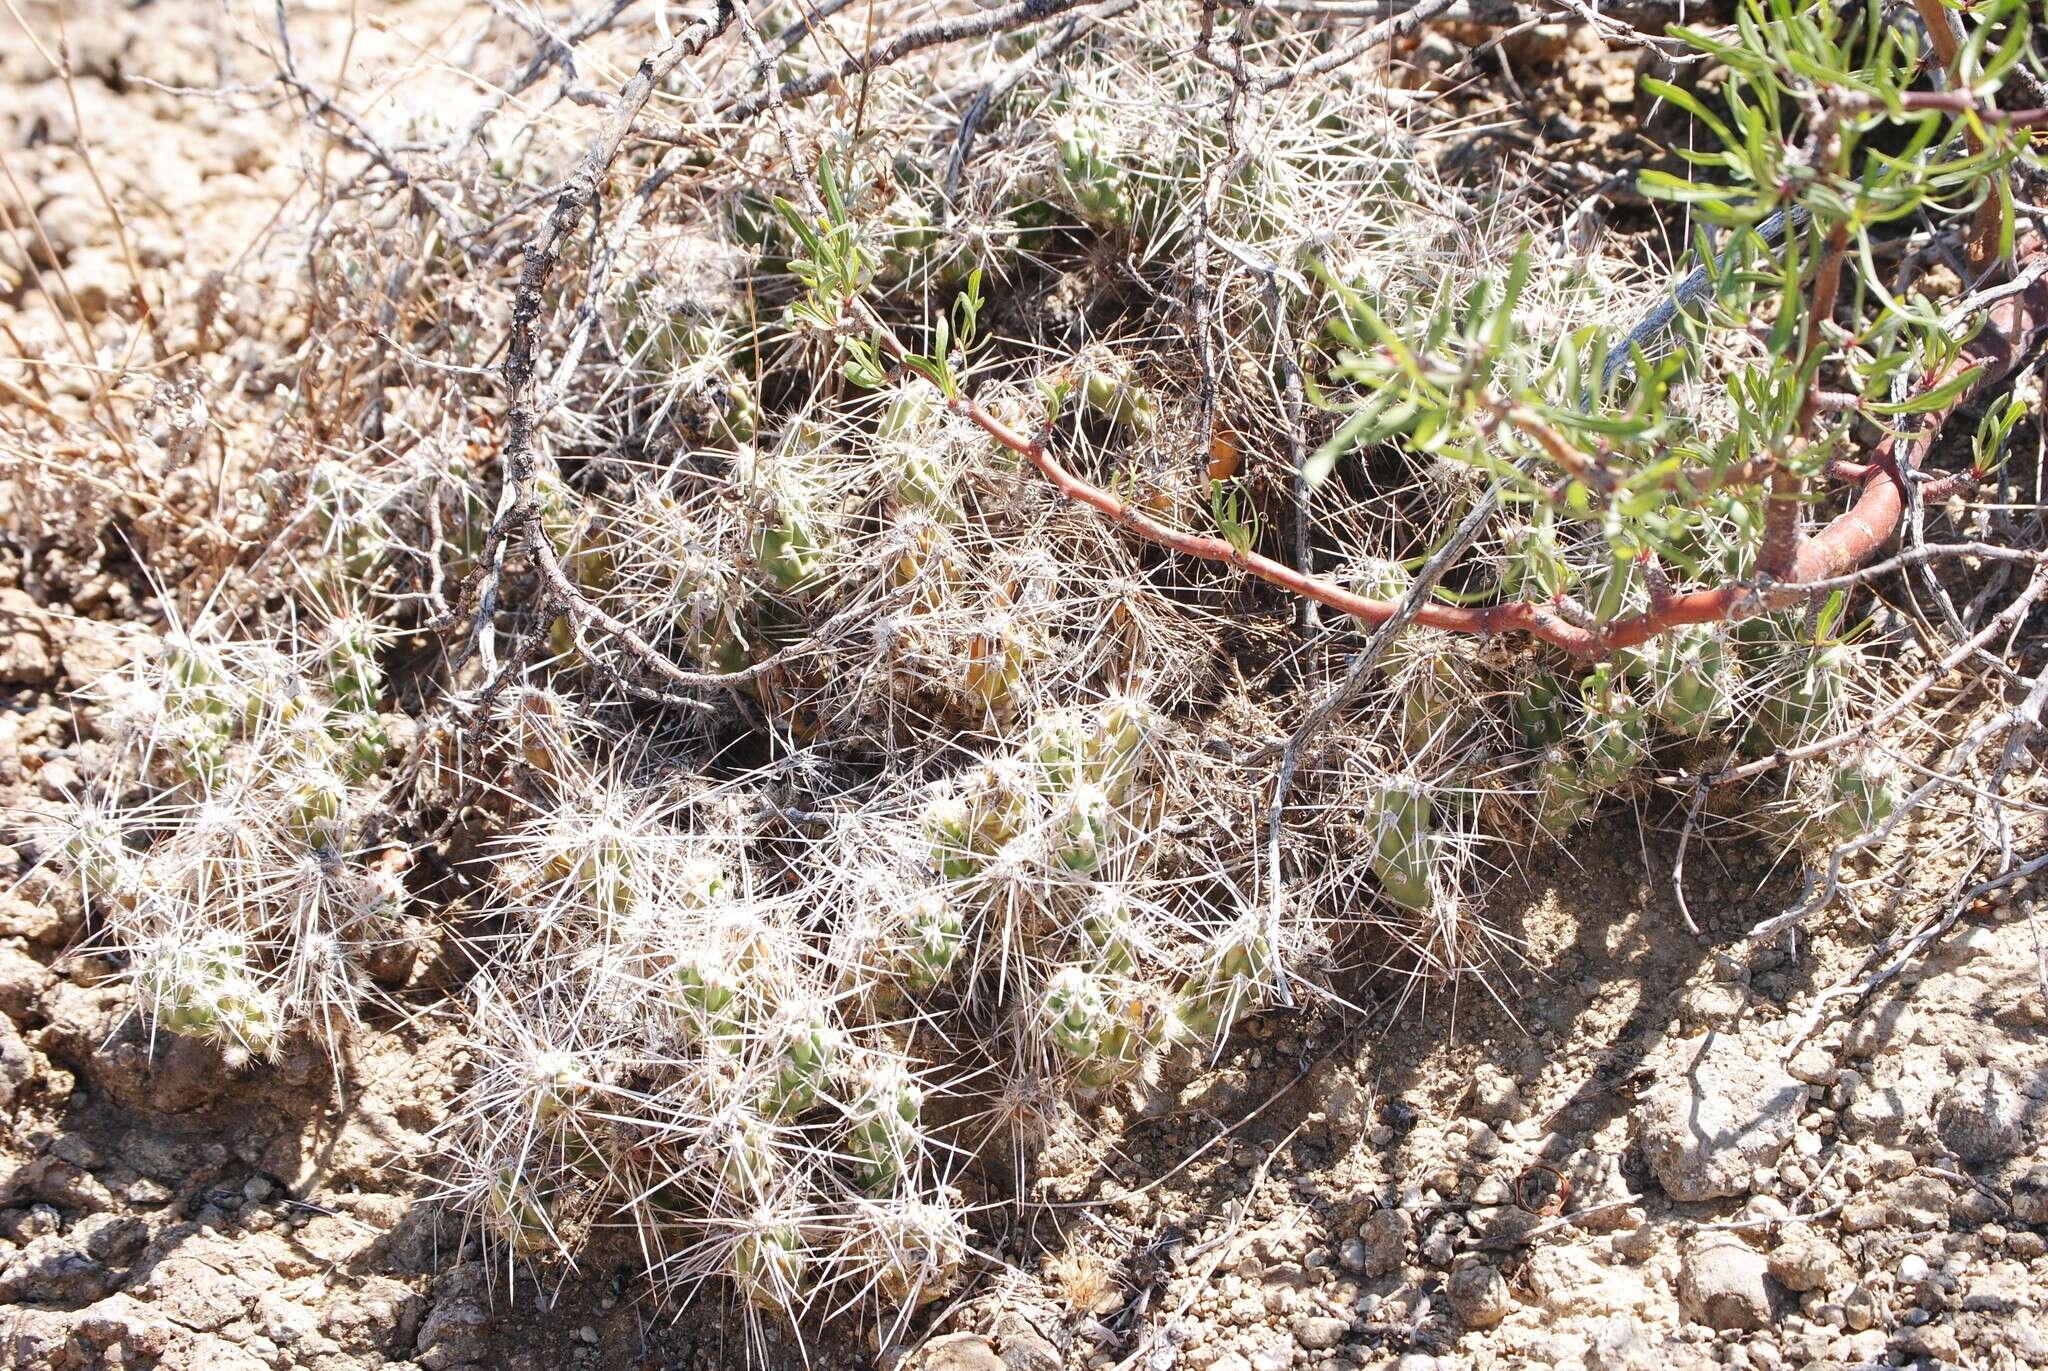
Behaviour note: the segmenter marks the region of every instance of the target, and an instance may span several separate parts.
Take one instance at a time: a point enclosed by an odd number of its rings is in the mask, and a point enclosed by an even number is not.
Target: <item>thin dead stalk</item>
[[[481,646],[489,674],[496,675],[490,627],[503,577],[506,548],[515,534],[523,533],[537,551],[545,540],[533,495],[535,432],[539,411],[536,401],[536,324],[546,306],[546,290],[566,242],[582,222],[636,117],[661,81],[728,27],[734,18],[734,0],[719,0],[679,29],[668,43],[642,61],[577,164],[540,233],[523,247],[524,266],[515,292],[511,333],[502,370],[508,393],[502,461],[503,489],[479,559],[481,570],[463,596],[464,609],[473,613],[470,636],[455,663],[457,667]]]

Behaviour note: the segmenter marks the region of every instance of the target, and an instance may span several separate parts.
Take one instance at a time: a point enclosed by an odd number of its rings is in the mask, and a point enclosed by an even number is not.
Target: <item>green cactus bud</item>
[[[1125,976],[1134,969],[1136,961],[1136,927],[1129,900],[1115,888],[1105,888],[1097,891],[1083,911],[1080,926],[1082,941],[1091,954],[1094,970],[1113,976]]]
[[[627,835],[611,823],[603,823],[594,828],[575,856],[569,879],[591,909],[613,915],[623,914],[631,906],[633,895],[633,864]]]
[[[1455,659],[1442,653],[1424,658],[1410,657],[1410,668],[1399,673],[1399,687],[1402,703],[1402,738],[1411,752],[1419,752],[1436,740],[1455,735],[1462,729],[1461,715],[1468,712],[1474,698],[1460,679]]]
[[[1129,982],[1112,982],[1079,967],[1063,968],[1048,985],[1042,1010],[1048,1035],[1072,1065],[1071,1083],[1088,1093],[1103,1090],[1139,1071],[1151,1073],[1159,1053],[1178,1039],[1187,1029],[1154,993]],[[1220,992],[1224,1013],[1234,1013],[1230,1002],[1249,1002],[1250,988],[1231,985]]]
[[[597,1085],[587,1073],[583,1062],[571,1053],[554,1050],[544,1050],[536,1053],[527,1065],[527,1097],[533,1119],[544,1125],[591,1108],[597,1100]]]
[[[1538,829],[1553,839],[1562,839],[1566,833],[1590,817],[1593,811],[1593,792],[1584,779],[1580,766],[1561,748],[1551,748],[1538,765],[1535,778],[1534,819]]]
[[[67,871],[81,883],[87,896],[105,898],[134,893],[139,887],[142,867],[135,853],[128,848],[123,831],[109,813],[82,806],[75,809],[60,849]]]
[[[925,806],[922,816],[923,829],[931,844],[933,865],[944,878],[957,881],[971,876],[980,868],[980,858],[975,850],[976,824],[972,807],[957,794],[947,789],[935,795]]]
[[[973,790],[977,842],[985,852],[996,852],[1033,826],[1043,798],[1036,785],[1036,778],[1029,764],[1017,758],[1001,758],[973,772],[970,779]]]
[[[218,789],[227,779],[230,738],[222,718],[216,715],[188,715],[167,720],[160,736],[179,775],[208,792]]]
[[[1169,1041],[1214,1041],[1227,1034],[1244,1012],[1259,1003],[1271,974],[1271,949],[1262,936],[1243,927],[1221,942],[1208,964],[1186,979],[1170,1010],[1175,1023],[1165,1029]]]
[[[534,500],[539,513],[541,525],[555,551],[565,576],[580,588],[596,593],[608,591],[614,584],[616,572],[615,557],[607,537],[598,523],[584,517],[579,498],[556,476],[548,472],[537,476],[534,483]]]
[[[788,1312],[794,1308],[805,1278],[808,1263],[807,1248],[798,1225],[765,1213],[759,1214],[741,1234],[731,1249],[730,1270],[743,1295],[756,1307],[769,1312]]]
[[[247,653],[257,645],[246,644],[233,666],[218,647],[188,639],[178,639],[167,649],[164,660],[163,701],[166,713],[216,718],[225,732],[236,733],[270,707],[288,682],[297,681],[292,662],[272,647],[256,651],[252,662]]]
[[[877,426],[877,437],[885,441],[901,441],[918,437],[938,411],[937,393],[930,386],[919,384],[905,384],[894,391]]]
[[[691,1032],[700,1042],[735,1050],[741,1041],[743,1029],[739,985],[726,967],[707,957],[695,957],[679,962],[673,974],[678,998]]]
[[[832,988],[837,1002],[856,1006],[865,1020],[887,1022],[900,1017],[907,1003],[902,982],[905,973],[904,941],[895,918],[884,919],[873,907],[855,910],[835,927],[830,948],[834,970]]]
[[[1102,988],[1097,977],[1079,968],[1067,967],[1058,972],[1047,985],[1043,1008],[1048,1035],[1056,1046],[1070,1058],[1083,1062],[1093,1060],[1100,1051],[1107,1018]]]
[[[1082,217],[1098,227],[1110,230],[1129,226],[1132,217],[1128,178],[1118,161],[1120,151],[1109,126],[1102,121],[1071,112],[1056,120],[1053,131],[1055,150],[1054,170],[1058,183]]]
[[[717,909],[729,903],[733,897],[733,888],[724,866],[714,858],[700,855],[683,861],[680,876],[680,901],[683,909],[696,910]]]
[[[1082,1091],[1101,1092],[1136,1073],[1153,1076],[1160,1053],[1179,1041],[1184,1027],[1158,992],[1127,981],[1105,983],[1105,1017],[1099,1035],[1099,1045],[1093,1059],[1079,1061],[1072,1080]]]
[[[1532,750],[1545,751],[1558,747],[1569,737],[1576,704],[1563,682],[1557,677],[1546,672],[1533,677],[1513,700],[1511,710],[1526,745]]]
[[[1645,757],[1647,741],[1645,724],[1640,711],[1630,710],[1623,713],[1596,712],[1586,715],[1583,740],[1584,756],[1581,766],[1581,778],[1595,792],[1610,792],[1625,785]]]
[[[1760,696],[1754,722],[1752,745],[1760,753],[1795,748],[1827,731],[1840,710],[1844,693],[1842,678],[1851,650],[1838,644],[1814,651],[1790,644],[1771,644],[1764,649],[1758,683]]]
[[[267,672],[253,684],[241,701],[236,726],[238,732],[245,735],[273,723],[289,726],[302,726],[307,715],[317,722],[332,712],[328,703],[317,695],[297,671],[285,668]]]
[[[695,661],[722,671],[736,670],[745,662],[745,647],[741,639],[738,609],[742,598],[736,579],[726,564],[692,546],[684,546],[673,558],[676,599],[672,621],[683,652]]]
[[[321,649],[322,658],[327,669],[329,692],[344,710],[375,716],[383,687],[383,676],[377,658],[373,626],[358,615],[337,619],[329,625]]]
[[[893,1062],[870,1067],[858,1081],[848,1113],[847,1147],[854,1160],[856,1181],[871,1194],[894,1192],[908,1176],[921,1141],[922,1091],[905,1071]]]
[[[1734,659],[1726,651],[1722,635],[1708,630],[1693,630],[1670,638],[1654,661],[1652,709],[1659,721],[1676,734],[1697,737],[1732,713],[1734,689],[1739,680]]]
[[[830,1079],[843,1046],[844,1036],[821,1006],[806,1011],[785,1013],[770,1029],[775,1074],[766,1089],[763,1108],[771,1119],[793,1119],[816,1106],[826,1081]]]
[[[1041,711],[1033,720],[1030,734],[1025,747],[1025,756],[1038,770],[1041,786],[1047,794],[1059,794],[1068,790],[1080,779],[1080,769],[1086,733],[1083,719],[1079,711],[1069,708],[1055,708]]]
[[[1143,761],[1145,751],[1159,730],[1158,716],[1144,701],[1132,695],[1118,695],[1103,704],[1083,748],[1083,776],[1101,787],[1114,800],[1121,801]]]
[[[929,513],[948,524],[957,522],[960,514],[954,491],[955,480],[943,461],[943,444],[931,433],[939,392],[924,384],[901,387],[892,397],[878,424],[877,435],[893,471],[893,495],[903,505]]]
[[[1828,832],[1837,842],[1846,842],[1865,836],[1880,828],[1897,809],[1898,797],[1891,770],[1867,758],[1853,758],[1836,765],[1829,780],[1831,807],[1827,815]]]
[[[832,512],[822,493],[817,464],[823,461],[825,434],[811,425],[801,424],[788,434],[779,457],[771,461],[747,452],[734,462],[734,481],[749,492],[755,513],[750,547],[756,567],[781,591],[798,595],[815,589],[822,583],[831,536]]]
[[[1366,809],[1373,842],[1371,865],[1385,895],[1396,903],[1419,914],[1430,911],[1433,901],[1429,864],[1434,844],[1431,828],[1431,801],[1423,786],[1412,781],[1390,781],[1375,790]]]
[[[758,436],[760,424],[759,405],[753,381],[745,375],[725,375],[713,403],[710,422],[712,436],[729,445],[736,446],[751,442]]]
[[[1175,1036],[1180,1040],[1193,1043],[1214,1041],[1227,1034],[1242,1005],[1231,998],[1230,990],[1198,975],[1190,978],[1184,983],[1171,1008],[1178,1027]]]
[[[915,588],[909,603],[913,613],[936,614],[951,606],[966,578],[957,536],[926,509],[914,506],[897,509],[889,513],[889,545],[898,551],[891,567],[891,582],[897,589]]]
[[[717,1125],[710,1141],[715,1153],[714,1178],[722,1194],[740,1205],[764,1201],[781,1169],[772,1130],[764,1120],[745,1111],[738,1111]]]
[[[799,507],[787,506],[779,511],[775,521],[761,526],[756,533],[753,550],[756,562],[780,589],[792,593],[814,588],[822,577],[824,558],[822,532],[809,512]]]
[[[247,1056],[267,1058],[275,1053],[281,1030],[281,1013],[273,993],[257,980],[247,946],[228,934],[210,934],[193,942],[166,945],[144,960],[138,971],[145,999],[157,1024],[168,1031],[212,1042],[227,1049],[231,1059]]]
[[[1117,429],[1143,436],[1151,434],[1157,422],[1156,407],[1150,391],[1132,379],[1125,364],[1102,351],[1085,355],[1080,364],[1080,381],[1077,398],[1081,408]]]
[[[180,640],[169,647],[165,661],[169,701],[174,707],[197,711],[220,708],[230,677],[216,649],[188,640]]]
[[[1227,980],[1262,983],[1269,977],[1272,966],[1271,950],[1262,936],[1241,929],[1222,944],[1214,962],[1215,974]]]
[[[1005,615],[990,621],[967,639],[964,686],[969,694],[991,713],[1005,712],[1020,693],[1027,667],[1036,655],[1033,637],[1021,622]]]
[[[1346,569],[1345,580],[1356,593],[1371,598],[1387,601],[1398,601],[1406,594],[1413,581],[1411,574],[1397,561],[1372,557],[1363,557]]]
[[[339,745],[333,754],[345,780],[352,782],[362,781],[380,772],[391,755],[390,737],[381,718],[374,714],[337,714],[329,719],[330,735]]]
[[[956,1286],[966,1253],[964,1226],[956,1210],[949,1205],[905,1199],[894,1203],[864,1205],[856,1213],[856,1237],[850,1247],[874,1273],[875,1287],[884,1300],[899,1308],[920,1307],[945,1296]]]
[[[1058,822],[1055,841],[1057,858],[1067,870],[1086,873],[1094,871],[1106,855],[1111,834],[1112,812],[1109,797],[1098,787],[1084,783],[1072,788]]]
[[[534,1258],[550,1252],[557,1245],[548,1205],[537,1188],[516,1169],[509,1166],[498,1170],[486,1195],[485,1218],[490,1229],[521,1258]]]
[[[261,734],[260,749],[263,759],[278,769],[347,769],[352,762],[350,728],[361,717],[344,712],[310,690],[301,688],[285,697],[274,718],[275,728]]]
[[[923,994],[935,988],[947,975],[958,956],[962,937],[962,921],[958,912],[952,908],[943,891],[927,889],[912,901],[905,914],[906,932],[908,936],[907,965],[902,979],[913,993]]]
[[[316,464],[308,476],[303,501],[324,541],[332,573],[356,583],[370,578],[394,541],[383,515],[377,510],[370,485],[340,461],[324,460]]]
[[[1643,710],[1616,679],[1610,662],[1596,666],[1581,685],[1585,711],[1581,721],[1582,760],[1580,768],[1582,781],[1595,793],[1610,792],[1624,786],[1647,755],[1648,730]]]
[[[340,777],[325,769],[305,767],[293,774],[286,788],[285,828],[291,835],[310,846],[339,847],[348,790]]]

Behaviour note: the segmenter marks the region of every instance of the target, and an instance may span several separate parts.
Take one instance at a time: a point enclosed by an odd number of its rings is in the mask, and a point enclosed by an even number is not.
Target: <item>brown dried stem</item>
[[[503,371],[508,393],[499,506],[478,559],[481,570],[463,596],[464,607],[474,613],[469,641],[454,663],[458,667],[480,643],[495,674],[489,629],[502,579],[506,548],[513,534],[523,532],[536,551],[545,541],[533,496],[535,430],[540,413],[536,401],[536,323],[546,305],[546,290],[565,244],[582,222],[634,121],[658,84],[685,60],[727,29],[734,16],[734,0],[717,0],[713,8],[680,27],[667,44],[641,61],[561,191],[541,232],[523,246],[523,266],[514,297],[512,324]]]
[[[1079,7],[1084,0],[1022,0],[999,9],[927,24],[905,30],[888,41],[843,59],[839,64],[787,82],[767,92],[728,103],[721,112],[734,121],[747,121],[775,103],[801,100],[830,89],[850,76],[871,74],[923,49],[1008,31],[1043,22]]]

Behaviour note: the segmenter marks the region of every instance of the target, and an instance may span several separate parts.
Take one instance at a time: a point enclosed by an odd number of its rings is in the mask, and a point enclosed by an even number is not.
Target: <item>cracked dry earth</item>
[[[910,1328],[771,1335],[752,1355],[775,1366],[1034,1371],[1083,1366],[1198,1371],[1494,1366],[1624,1368],[2048,1364],[2048,1042],[2037,895],[2021,884],[1973,907],[1921,965],[1801,1041],[1816,995],[1860,968],[1875,934],[1913,909],[1831,911],[1790,951],[1741,941],[1797,884],[1765,851],[1723,850],[1687,888],[1702,933],[1687,934],[1669,890],[1675,836],[1618,815],[1493,914],[1522,945],[1527,964],[1452,1000],[1339,981],[1360,1008],[1275,1014],[1254,1022],[1206,1072],[1100,1113],[1093,1131],[1032,1157],[1030,1208],[991,1208],[977,1275],[962,1294]],[[409,986],[339,1062],[299,1045],[276,1063],[236,1070],[194,1041],[149,1038],[112,966],[73,953],[85,931],[78,898],[41,874],[31,833],[110,744],[75,692],[138,648],[133,627],[157,616],[145,578],[110,561],[0,569],[0,1044],[0,1362],[19,1368],[718,1368],[747,1360],[736,1314],[715,1292],[679,1313],[650,1302],[626,1248],[597,1250],[578,1270],[506,1273],[434,1199],[431,1133],[465,1068],[445,1006],[463,974],[459,955],[423,956]],[[287,288],[296,264],[262,235],[307,178],[306,156],[264,110],[237,116],[136,81],[202,86],[226,78],[231,17],[199,5],[73,13],[79,108],[12,36],[0,50],[0,126],[15,194],[32,202],[83,309],[121,337],[126,268],[72,141],[82,127],[174,320],[209,270],[227,273],[223,315],[261,376],[266,293]],[[9,238],[0,258],[0,318],[26,347],[53,346],[58,317]],[[392,6],[362,41],[412,53],[446,11]],[[347,33],[347,6],[306,6],[308,52]]]

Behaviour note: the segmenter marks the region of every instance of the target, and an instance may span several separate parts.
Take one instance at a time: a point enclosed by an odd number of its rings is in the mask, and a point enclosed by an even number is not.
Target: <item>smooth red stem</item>
[[[1988,324],[1950,365],[1926,376],[1922,388],[1930,390],[1974,366],[1984,366],[1977,380],[1938,414],[1930,416],[1899,457],[1897,436],[1886,436],[1860,475],[1863,490],[1852,507],[1798,546],[1785,577],[1759,584],[1738,583],[1660,597],[1650,611],[1595,627],[1575,626],[1546,604],[1522,601],[1478,609],[1425,603],[1412,620],[1426,627],[1479,636],[1522,633],[1552,644],[1581,659],[1594,660],[1618,650],[1638,646],[1676,628],[1717,623],[1796,603],[1804,593],[1800,584],[1839,577],[1862,565],[1893,536],[1903,514],[1903,485],[1891,473],[1918,470],[1950,414],[2016,366],[2032,335],[2048,325],[2048,278],[1993,304],[1986,312]],[[1240,552],[1223,539],[1176,530],[1063,468],[1040,439],[1027,438],[968,398],[951,397],[948,407],[972,420],[1002,446],[1026,459],[1064,496],[1089,507],[1139,537],[1190,557],[1233,565],[1270,584],[1372,625],[1393,617],[1398,603],[1365,596],[1254,551]],[[2040,237],[2030,234],[2019,255],[2024,263],[2044,251]]]

